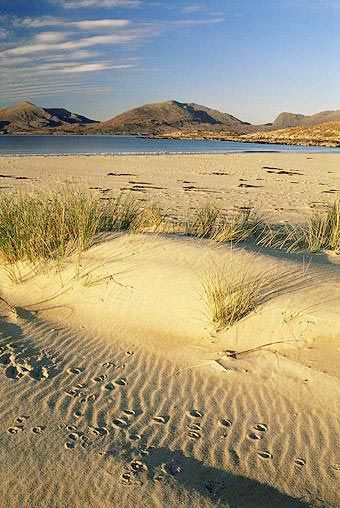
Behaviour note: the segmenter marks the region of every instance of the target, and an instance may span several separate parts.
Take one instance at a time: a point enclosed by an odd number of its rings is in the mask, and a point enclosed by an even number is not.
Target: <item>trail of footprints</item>
[[[10,434],[17,434],[26,430],[30,430],[33,434],[41,434],[45,431],[46,427],[45,425],[37,426],[30,426],[29,423],[30,416],[28,415],[17,416],[13,425],[6,430]]]
[[[117,370],[124,368],[125,364],[120,365],[113,362],[102,363],[102,373],[93,377],[86,383],[76,383],[63,391],[68,396],[79,400],[79,407],[73,414],[72,424],[62,423],[58,426],[63,436],[63,445],[67,452],[84,449],[91,449],[103,457],[108,457],[116,454],[118,450],[104,449],[107,444],[114,446],[112,439],[112,432],[122,432],[123,439],[127,439],[134,446],[133,450],[138,453],[139,459],[135,458],[125,465],[121,478],[122,485],[133,485],[143,483],[143,475],[150,473],[146,458],[154,451],[155,447],[147,445],[147,439],[143,437],[143,432],[139,433],[137,431],[129,432],[129,428],[135,418],[141,414],[130,408],[122,409],[118,415],[110,419],[110,425],[102,426],[88,425],[84,417],[86,413],[85,409],[87,403],[96,401],[100,394],[109,395],[112,391],[124,389],[128,384],[127,378],[114,375]],[[254,424],[249,429],[246,437],[256,445],[255,452],[259,460],[266,461],[274,460],[273,454],[268,450],[260,446],[261,441],[269,431],[268,425],[262,421]],[[195,442],[200,439],[204,431],[205,423],[204,413],[197,409],[191,409],[185,414],[187,438]],[[30,415],[21,415],[16,418],[12,426],[7,429],[8,433],[14,436],[28,430],[34,435],[44,434],[47,425],[30,425]],[[181,473],[181,464],[172,459],[153,468],[150,475],[154,481],[162,481],[167,475],[174,476]],[[219,419],[216,423],[222,432],[222,437],[227,438],[233,430],[234,422],[228,416]],[[170,416],[165,414],[156,414],[150,416],[149,425],[166,426],[171,420]],[[306,465],[306,460],[302,457],[296,457],[293,462],[293,467],[303,469]],[[77,367],[73,367],[66,370],[69,375],[77,376],[83,373],[84,369]],[[230,457],[234,462],[239,463],[240,459],[237,451],[229,449]],[[330,466],[335,472],[340,470],[340,464],[331,464]],[[99,392],[91,392],[98,385]],[[104,441],[111,436],[111,442]],[[109,468],[106,474],[113,474]],[[127,354],[133,354],[130,350]]]

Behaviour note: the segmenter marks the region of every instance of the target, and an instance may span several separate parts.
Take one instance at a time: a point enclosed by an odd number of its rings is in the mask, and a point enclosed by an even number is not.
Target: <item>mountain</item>
[[[80,125],[87,125],[95,122],[83,116],[72,113],[64,109],[50,109],[37,106],[29,102],[22,102],[10,107],[0,109],[0,131],[7,133],[26,132],[32,132],[52,128],[56,128],[75,124]]]
[[[111,119],[96,125],[93,130],[103,133],[118,134],[164,134],[164,133],[195,128],[202,130],[227,130],[235,133],[244,132],[248,132],[249,123],[244,122],[229,114],[217,111],[204,106],[192,103],[183,103],[174,100],[165,102],[148,104],[130,110],[118,115]]]
[[[301,126],[312,126],[324,123],[335,121],[340,121],[340,110],[336,110],[334,111],[325,111],[312,115],[306,115],[286,112],[280,113],[271,126],[274,130],[287,128]]]
[[[271,127],[276,130],[277,129],[282,129],[290,127],[294,127],[300,125],[307,118],[309,118],[305,116],[307,115],[285,112],[281,112],[278,116],[274,121]]]
[[[340,146],[340,121],[335,121],[309,126],[301,126],[273,131],[259,132],[242,136],[243,140],[252,142],[273,143],[279,143],[295,145],[308,145],[331,146]]]

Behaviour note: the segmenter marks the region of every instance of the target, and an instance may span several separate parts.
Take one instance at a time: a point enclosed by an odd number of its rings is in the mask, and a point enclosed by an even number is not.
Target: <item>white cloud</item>
[[[94,7],[99,8],[109,8],[113,7],[124,8],[132,8],[140,6],[142,4],[142,0],[82,0],[51,0],[55,3],[56,2],[62,5],[66,9],[70,9],[89,8]]]
[[[57,27],[61,26],[64,27],[70,27],[87,30],[96,29],[102,29],[121,28],[130,24],[130,21],[125,19],[102,19],[90,20],[68,21],[61,18],[46,16],[33,18],[29,17],[23,18],[14,18],[12,21],[14,26],[18,26],[32,29],[52,26]]]
[[[133,32],[122,34],[116,34],[104,36],[97,36],[53,44],[44,43],[30,44],[13,48],[0,52],[0,56],[21,55],[29,54],[39,52],[50,52],[74,50],[92,47],[99,45],[111,45],[128,43],[141,37],[143,33],[136,31],[131,31]]]
[[[99,64],[87,64],[79,65],[72,67],[65,67],[65,68],[61,70],[61,72],[66,73],[78,73],[91,72],[95,72],[112,69],[121,69],[130,68],[134,66],[130,64],[120,65],[112,65],[101,63],[97,63]]]
[[[190,13],[200,12],[200,11],[204,10],[204,7],[200,4],[195,4],[191,5],[188,5],[183,7],[183,12]]]
[[[100,20],[86,20],[74,22],[67,23],[67,25],[76,27],[82,29],[89,30],[87,29],[106,28],[124,27],[130,24],[129,20],[117,19],[102,19]]]
[[[47,44],[61,42],[65,40],[66,35],[60,32],[42,32],[38,34],[37,34],[34,39],[40,43],[49,43]]]
[[[16,17],[12,19],[13,25],[18,26],[29,28],[40,28],[50,26],[54,26],[61,25],[65,22],[60,18],[49,16],[43,16],[41,17],[28,17],[22,18]]]

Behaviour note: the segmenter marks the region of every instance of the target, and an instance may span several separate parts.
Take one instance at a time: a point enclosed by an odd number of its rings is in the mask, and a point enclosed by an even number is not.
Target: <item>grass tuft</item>
[[[9,195],[0,193],[0,257],[6,262],[28,261],[33,262],[44,259],[55,259],[62,258],[74,252],[80,252],[89,247],[99,227],[101,213],[98,202],[88,193],[80,191],[66,191],[46,193]]]
[[[240,271],[233,273],[229,271],[224,267],[220,267],[213,265],[204,273],[201,281],[204,293],[205,302],[212,322],[217,331],[229,328],[247,316],[257,308],[263,302],[269,282],[269,276],[266,274],[252,274],[248,268],[244,268]]]
[[[263,224],[263,220],[251,207],[247,207],[227,215],[223,214],[221,210],[214,206],[208,204],[198,208],[195,212],[193,221],[187,225],[187,234],[200,238],[207,238],[219,243],[228,242],[238,243],[247,240],[256,234]]]
[[[306,250],[313,253],[320,252],[326,250],[334,251],[340,253],[340,201],[336,201],[333,205],[329,205],[325,212],[316,211],[303,225],[281,224],[275,227],[267,224],[257,239],[257,244],[277,249],[284,249],[290,252],[300,252]]]

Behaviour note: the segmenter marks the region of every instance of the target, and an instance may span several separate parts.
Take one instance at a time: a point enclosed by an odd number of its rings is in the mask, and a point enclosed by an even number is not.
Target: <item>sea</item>
[[[336,148],[271,144],[236,142],[208,140],[185,140],[163,139],[153,139],[131,136],[110,136],[98,135],[78,136],[74,135],[56,136],[20,135],[0,135],[0,156],[55,155],[119,155],[134,154],[138,155],[177,154],[213,154],[274,152],[297,153],[340,153],[340,148]]]

